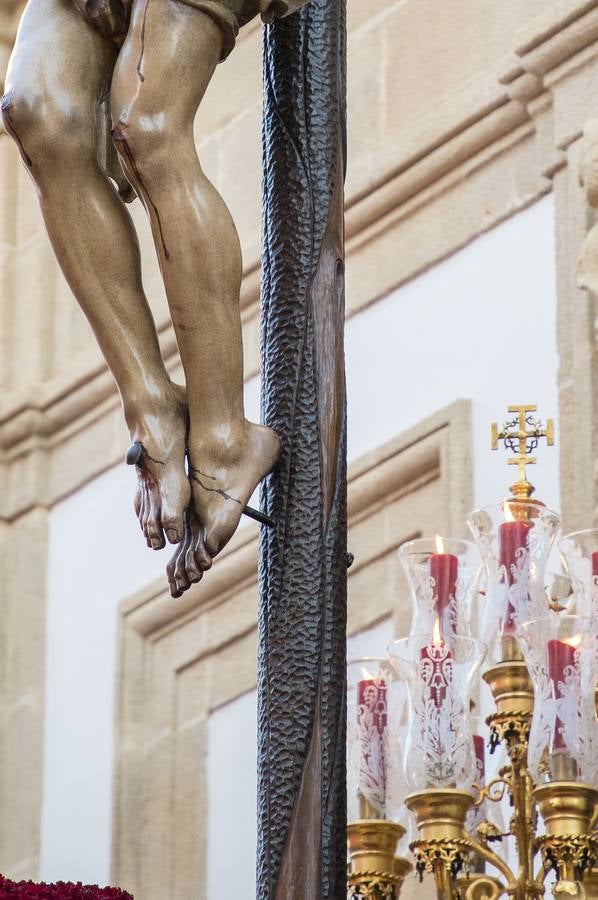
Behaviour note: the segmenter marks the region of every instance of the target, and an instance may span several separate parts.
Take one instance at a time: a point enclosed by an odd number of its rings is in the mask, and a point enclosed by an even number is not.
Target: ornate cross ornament
[[[499,441],[503,441],[505,447],[515,455],[507,460],[509,465],[518,465],[519,473],[519,479],[510,489],[517,499],[528,499],[535,490],[527,479],[526,466],[538,463],[536,457],[531,455],[537,449],[541,438],[545,438],[548,446],[552,446],[554,442],[554,420],[548,419],[545,426],[534,414],[537,410],[537,405],[509,405],[508,412],[514,416],[508,419],[499,432],[497,423],[493,423],[491,427],[492,443],[492,450],[497,450]]]

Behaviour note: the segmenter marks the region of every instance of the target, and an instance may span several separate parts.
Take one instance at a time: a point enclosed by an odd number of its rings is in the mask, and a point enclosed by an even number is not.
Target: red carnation
[[[120,889],[110,887],[100,888],[96,886],[86,886],[81,883],[76,884],[61,882],[51,885],[42,883],[37,884],[30,881],[14,882],[7,879],[0,875],[0,900],[10,900],[10,898],[20,898],[20,900],[134,900],[132,895]]]

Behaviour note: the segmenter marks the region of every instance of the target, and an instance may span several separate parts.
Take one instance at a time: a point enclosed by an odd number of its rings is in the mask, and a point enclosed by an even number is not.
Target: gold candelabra
[[[348,824],[347,837],[349,858],[348,873],[348,897],[352,900],[392,900],[400,895],[401,886],[405,877],[412,869],[411,863],[405,859],[395,855],[397,843],[406,831],[400,824],[386,820],[364,819]]]
[[[427,872],[433,877],[438,900],[495,900],[502,896],[522,900],[545,897],[547,876],[552,873],[554,897],[598,898],[598,787],[580,778],[580,766],[566,744],[558,715],[554,714],[555,734],[551,744],[538,755],[535,738],[533,775],[530,769],[530,731],[538,701],[519,629],[509,626],[505,617],[498,637],[496,658],[482,675],[493,697],[494,711],[486,720],[491,750],[503,746],[507,762],[492,779],[463,789],[455,782],[439,786],[432,780],[406,797],[405,804],[415,820],[419,837],[410,844],[411,860],[396,856],[396,844],[405,832],[401,826],[380,816],[352,822],[348,828],[348,900],[397,900],[406,876],[413,867],[421,879]],[[555,427],[550,421],[545,429],[534,416],[534,406],[509,407],[511,418],[502,429],[492,426],[492,445],[495,450],[501,440],[516,456],[508,461],[519,466],[519,480],[511,487],[512,519],[520,524],[521,534],[532,528],[532,518],[542,513],[543,504],[531,498],[534,488],[526,478],[526,466],[537,461],[530,455],[543,437],[552,445]],[[512,812],[508,826],[503,832],[486,820],[472,818],[472,811],[508,801]],[[426,709],[436,715],[446,700],[447,687],[441,686],[435,669],[434,693],[425,694]],[[519,570],[528,577],[524,602],[529,603],[533,593],[526,568],[538,562],[518,549],[513,558]],[[501,574],[509,599],[517,596],[508,571],[512,561],[505,562],[507,534],[505,530]],[[564,607],[544,593],[547,621],[551,628]],[[371,712],[369,721],[378,722],[378,733],[384,737],[388,722],[379,714],[375,720],[376,707],[363,702],[357,709]],[[430,647],[415,652],[420,673],[424,664],[430,670]],[[571,640],[566,661],[571,666],[565,670],[570,677],[576,644]],[[542,702],[561,702],[553,693],[565,687],[557,680],[558,687]],[[593,582],[598,589],[598,548],[592,559],[596,565]],[[596,698],[590,710],[586,709],[586,718],[596,719]],[[444,652],[454,670],[457,652]],[[436,637],[431,648],[445,647]],[[366,802],[361,809],[377,814]],[[546,646],[558,645],[558,641],[548,640]],[[502,849],[514,843],[511,853]]]

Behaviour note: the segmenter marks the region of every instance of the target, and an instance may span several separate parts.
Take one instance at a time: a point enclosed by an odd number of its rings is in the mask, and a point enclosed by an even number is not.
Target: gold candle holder
[[[523,660],[513,660],[499,663],[485,672],[482,676],[490,688],[496,705],[497,714],[509,715],[518,714],[532,715],[534,706],[534,688],[526,665]]]
[[[416,858],[416,870],[421,877],[426,870],[434,875],[438,900],[452,900],[463,897],[469,900],[493,900],[506,890],[510,896],[527,900],[540,895],[532,888],[525,887],[527,894],[517,894],[517,883],[514,875],[507,864],[485,844],[467,832],[465,825],[466,817],[475,800],[469,792],[451,788],[429,790],[408,796],[405,802],[414,815],[421,839],[410,844]],[[504,879],[503,885],[496,879],[484,874],[471,875],[468,871],[469,859],[474,852],[498,869]],[[456,878],[463,869],[466,876]]]
[[[546,834],[538,839],[538,846],[541,851],[545,867],[554,869],[558,881],[569,884],[573,887],[579,885],[585,872],[596,863],[596,836],[592,830],[598,804],[598,789],[590,785],[572,781],[560,781],[540,785],[533,790],[533,798],[537,805],[544,821]]]
[[[474,801],[473,797],[469,792],[452,788],[431,788],[422,792],[409,795],[405,802],[408,809],[413,812],[420,835],[421,842],[432,842],[440,840],[460,840],[465,838],[465,818]]]
[[[500,663],[485,672],[482,676],[490,688],[496,705],[496,712],[487,719],[487,723],[491,729],[494,743],[504,742],[512,762],[518,765],[526,759],[529,734],[534,705],[534,694],[533,685],[525,662],[521,660],[514,660]]]
[[[398,900],[402,884],[406,876],[413,868],[408,860],[395,856],[396,847],[399,840],[405,833],[405,829],[397,823],[387,820],[365,819],[350,823],[347,828],[348,860],[347,894],[348,900],[356,897],[365,900]]]
[[[416,869],[420,876],[426,871],[430,872],[435,876],[438,898],[449,900],[453,895],[452,882],[467,863],[473,848],[465,829],[465,819],[474,801],[472,795],[465,791],[449,788],[431,788],[429,790],[408,796],[405,802],[407,807],[414,815],[420,836],[419,840],[412,843],[411,848],[416,858]]]

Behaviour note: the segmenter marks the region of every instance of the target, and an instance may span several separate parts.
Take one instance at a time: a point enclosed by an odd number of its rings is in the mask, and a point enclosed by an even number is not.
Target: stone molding
[[[557,2],[514,37],[513,52],[491,71],[482,74],[421,117],[381,158],[376,176],[363,183],[347,199],[347,225],[348,317],[353,315],[551,189],[553,175],[566,164],[566,148],[579,137],[583,125],[580,96],[559,100],[562,83],[578,68],[595,78],[598,29],[598,1]],[[9,522],[35,505],[50,506],[119,461],[127,438],[118,423],[118,394],[104,365],[96,363],[59,378],[9,393],[0,404],[0,517]],[[246,346],[246,376],[258,373],[259,260],[247,262],[241,300]],[[172,326],[166,323],[161,332],[162,349],[172,372],[180,371]],[[493,188],[498,182],[512,185],[499,199]],[[453,228],[439,230],[439,223],[453,220]]]
[[[160,580],[123,602],[120,610],[118,698],[114,795],[113,880],[147,900],[186,900],[191,896],[205,897],[206,785],[205,764],[209,713],[256,687],[255,659],[257,640],[257,526],[249,526],[238,533],[204,581],[175,602],[168,595],[164,581]],[[410,611],[395,549],[408,538],[438,529],[452,533],[464,532],[464,514],[472,502],[470,403],[458,401],[352,465],[349,474],[349,546],[357,557],[349,575],[349,630],[351,634],[393,615],[398,633],[407,631]]]

